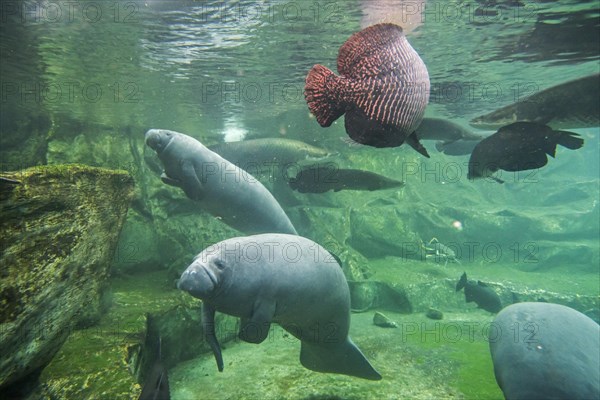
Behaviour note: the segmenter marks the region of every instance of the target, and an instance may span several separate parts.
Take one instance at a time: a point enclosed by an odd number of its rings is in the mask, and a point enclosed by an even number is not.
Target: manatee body
[[[167,130],[151,129],[145,133],[146,144],[156,152],[164,167],[164,172],[160,178],[167,184],[182,188],[189,198],[200,203],[202,208],[232,227],[246,234],[269,232],[297,234],[296,230],[279,204],[267,189],[251,175],[210,150],[193,138],[184,134]]]
[[[600,399],[600,326],[584,314],[565,306],[556,304],[524,302],[511,305],[502,310],[496,317],[493,323],[489,341],[496,379],[506,399],[548,400],[553,399]]]
[[[282,234],[263,234],[225,240],[209,247],[199,254],[181,276],[178,287],[203,301],[202,321],[207,340],[213,350],[219,370],[224,370],[220,347],[216,339],[214,328],[214,312],[218,311],[241,318],[239,337],[246,342],[261,343],[268,335],[271,323],[275,322],[301,341],[300,363],[312,371],[343,374],[377,381],[382,378],[348,336],[350,321],[350,292],[341,267],[327,250],[304,237]]]

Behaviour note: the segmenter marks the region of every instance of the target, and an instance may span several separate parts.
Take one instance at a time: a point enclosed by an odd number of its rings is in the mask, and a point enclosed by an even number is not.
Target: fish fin
[[[215,310],[212,306],[207,303],[203,302],[202,307],[202,312],[201,317],[202,325],[204,332],[205,338],[212,350],[216,361],[219,372],[222,372],[224,368],[224,365],[220,346],[217,339],[215,329],[215,321],[214,323]]]
[[[322,344],[311,343],[304,341],[301,342],[300,362],[306,368],[317,372],[342,374],[372,380],[378,380],[382,379],[381,375],[376,371],[355,344],[354,344],[349,337],[342,343],[337,342]]]
[[[577,134],[572,132],[566,131],[555,131],[557,134],[557,143],[566,148],[571,149],[577,149],[582,147],[585,141]]]
[[[340,140],[346,144],[351,147],[354,147],[365,146],[358,142],[357,142],[349,137],[340,137]]]
[[[506,183],[505,182],[505,181],[501,179],[494,176],[489,176],[489,178],[500,184]]]
[[[337,101],[335,93],[338,86],[338,77],[329,69],[322,65],[316,64],[309,72],[306,78],[304,93],[310,112],[316,117],[318,123],[323,127],[328,127],[337,119],[343,115],[345,111],[344,107]]]
[[[407,136],[406,140],[405,138],[405,143],[409,144],[411,147],[424,156],[428,158],[430,158],[430,157],[426,149],[420,142],[418,138],[414,132],[411,135]]]
[[[275,312],[275,302],[265,302],[259,301],[254,304],[251,318],[242,318],[238,335],[240,339],[250,343],[255,343],[257,344],[263,342],[267,337],[269,333],[271,322]]]
[[[477,282],[479,286],[485,287],[489,287],[488,285],[483,282],[478,280]]]
[[[457,293],[459,291],[466,285],[467,281],[467,275],[465,271],[457,283],[456,288]]]

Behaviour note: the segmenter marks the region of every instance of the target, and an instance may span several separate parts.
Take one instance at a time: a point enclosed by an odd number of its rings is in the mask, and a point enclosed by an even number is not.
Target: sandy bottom
[[[487,333],[484,327],[493,319],[489,313],[476,310],[470,313],[446,315],[443,321],[430,320],[421,315],[402,315],[389,312],[384,313],[398,323],[398,328],[380,328],[372,324],[373,311],[352,315],[351,337],[383,377],[382,381],[371,381],[342,375],[317,373],[303,368],[298,360],[300,343],[278,326],[274,327],[270,338],[258,345],[238,341],[228,344],[223,351],[225,366],[223,373],[219,373],[214,358],[210,355],[182,363],[169,372],[172,399],[394,399],[457,399],[470,398],[503,399],[502,395],[495,382],[487,342],[483,339]]]

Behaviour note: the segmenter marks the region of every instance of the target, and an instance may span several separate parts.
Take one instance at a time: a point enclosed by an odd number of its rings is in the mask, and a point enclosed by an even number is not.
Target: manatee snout
[[[145,134],[145,142],[149,147],[158,152],[159,152],[165,148],[172,136],[169,131],[158,129],[149,129]]]
[[[198,298],[202,298],[207,296],[214,290],[218,283],[215,274],[204,266],[196,264],[192,264],[182,274],[177,284],[177,288],[187,292],[193,296]]]

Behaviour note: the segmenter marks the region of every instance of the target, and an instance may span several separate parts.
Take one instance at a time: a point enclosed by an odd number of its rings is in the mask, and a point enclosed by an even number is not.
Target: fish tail
[[[463,288],[466,285],[467,281],[467,277],[466,272],[464,272],[458,282],[457,281],[456,290],[457,292]]]
[[[328,127],[337,119],[344,114],[345,110],[336,98],[335,93],[338,87],[338,77],[329,69],[322,65],[316,64],[307,74],[304,95],[311,113],[316,117],[318,123],[323,127]]]
[[[572,132],[566,131],[555,131],[558,135],[557,143],[567,148],[572,149],[577,149],[583,147],[584,140],[577,134]]]

